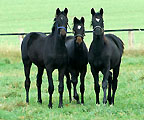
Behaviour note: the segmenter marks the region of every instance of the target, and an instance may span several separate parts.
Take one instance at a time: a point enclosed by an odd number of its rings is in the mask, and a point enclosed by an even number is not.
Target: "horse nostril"
[[[102,34],[102,32],[103,32],[101,28],[96,28],[95,30],[95,34],[98,35]]]
[[[65,36],[66,36],[66,31],[64,29],[60,29],[60,35]]]
[[[78,36],[76,40],[76,43],[81,44],[82,40],[82,39],[83,38]]]

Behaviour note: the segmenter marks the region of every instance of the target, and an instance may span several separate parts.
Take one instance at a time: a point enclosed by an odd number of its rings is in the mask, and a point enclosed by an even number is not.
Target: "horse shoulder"
[[[74,39],[69,39],[71,40],[66,41],[65,45],[66,45],[67,52],[69,57],[72,57],[74,54]]]

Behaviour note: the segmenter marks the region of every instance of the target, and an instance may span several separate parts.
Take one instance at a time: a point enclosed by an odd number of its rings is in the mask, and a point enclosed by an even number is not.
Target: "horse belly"
[[[38,66],[44,66],[43,58],[43,54],[39,51],[29,51],[28,54],[31,61],[33,63]]]
[[[110,64],[111,64],[111,69],[112,69],[119,64],[120,60],[121,60],[120,55],[121,54],[117,54],[114,56],[112,56]]]
[[[65,67],[67,64],[67,62],[68,60],[66,55],[60,55],[58,56],[53,54],[49,54],[45,59],[44,57],[45,63],[44,61],[46,67],[47,66],[51,67],[51,66],[55,69],[57,69],[61,67]]]
[[[103,63],[99,60],[95,60],[94,62],[94,66],[97,68],[101,68],[102,64]]]
[[[58,68],[62,66],[66,66],[67,62],[67,57],[63,56],[64,57],[60,57],[56,58],[55,63],[55,64],[57,67]]]

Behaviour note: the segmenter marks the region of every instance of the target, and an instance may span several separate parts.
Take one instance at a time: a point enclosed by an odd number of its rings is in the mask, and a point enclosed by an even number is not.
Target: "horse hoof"
[[[59,104],[58,108],[63,108],[63,105],[61,104]]]
[[[111,98],[107,98],[107,99],[109,103],[110,106],[112,103],[112,99]]]
[[[69,101],[71,104],[72,100],[72,99],[70,99]]]
[[[42,104],[42,100],[40,100],[36,101],[40,104]]]
[[[29,100],[27,99],[26,98],[26,103],[29,104]]]
[[[79,101],[79,95],[77,94],[74,96],[73,96],[75,100]]]
[[[48,105],[49,109],[52,109],[52,104],[50,104]]]
[[[113,104],[111,104],[110,107],[113,107]]]
[[[84,103],[81,103],[82,106],[84,106]]]
[[[103,104],[107,104],[107,100],[103,100]]]
[[[29,105],[29,101],[26,101],[26,104]]]
[[[101,106],[99,105],[101,104],[96,104],[97,107]]]
[[[80,101],[77,101],[77,104],[80,104]]]
[[[96,104],[100,104],[99,100],[98,103],[96,100]]]

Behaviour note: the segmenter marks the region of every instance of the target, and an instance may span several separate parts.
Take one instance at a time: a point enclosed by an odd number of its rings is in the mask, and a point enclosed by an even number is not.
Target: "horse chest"
[[[102,57],[100,56],[102,55],[96,56],[93,54],[92,53],[89,57],[89,63],[94,65],[96,67],[102,67],[104,63],[102,62],[104,61]]]
[[[61,66],[66,64],[68,59],[67,60],[67,55],[65,54],[61,55],[55,55],[53,58],[53,64],[57,67]]]
[[[102,60],[100,58],[96,59],[98,58],[94,59],[93,63],[95,67],[101,67],[103,64]]]
[[[73,57],[69,57],[69,64],[72,68],[76,69],[84,67],[86,64],[87,66],[88,60],[88,59],[85,55],[81,56],[74,55]]]
[[[56,55],[54,58],[55,62],[58,63],[62,63],[66,61],[67,57],[67,55],[65,54],[63,55]]]

